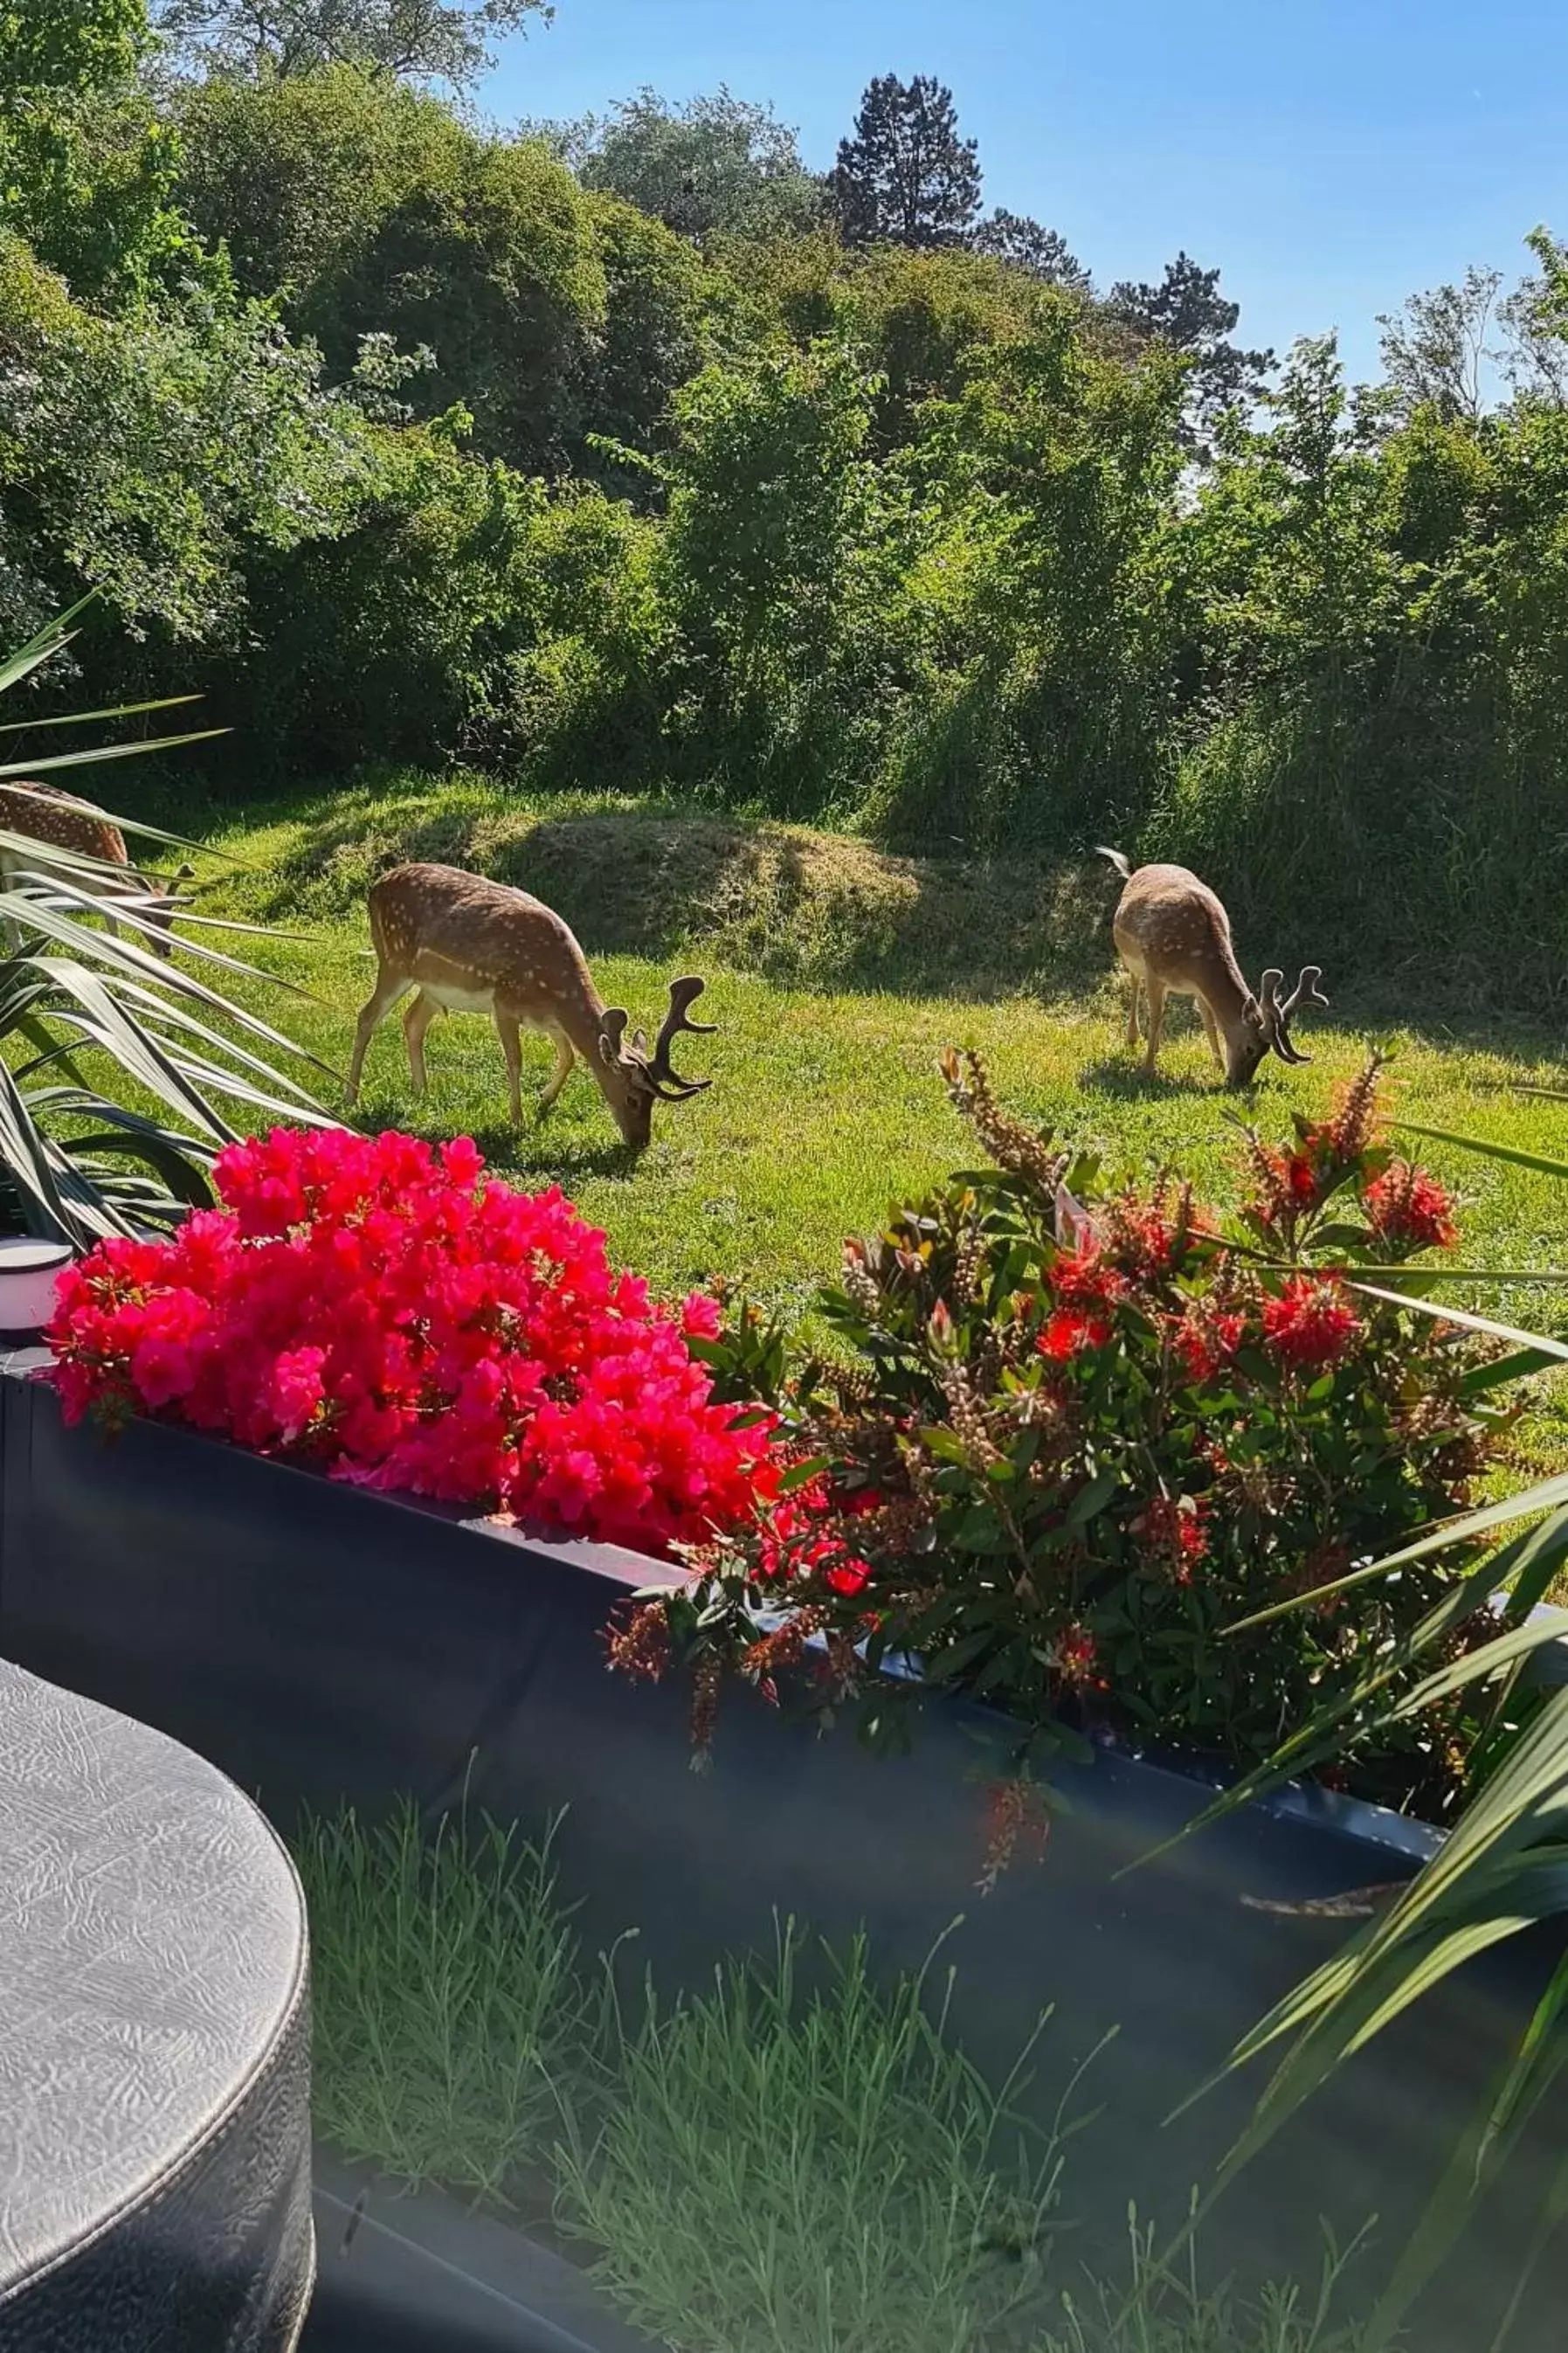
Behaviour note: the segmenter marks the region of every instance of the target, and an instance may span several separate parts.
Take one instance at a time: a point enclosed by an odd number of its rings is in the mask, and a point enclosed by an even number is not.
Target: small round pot
[[[54,1314],[57,1280],[76,1255],[68,1243],[25,1237],[0,1237],[0,1341],[31,1340],[37,1337]]]

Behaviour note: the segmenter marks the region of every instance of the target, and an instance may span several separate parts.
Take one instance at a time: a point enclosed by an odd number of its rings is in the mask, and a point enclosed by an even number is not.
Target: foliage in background
[[[863,245],[889,242],[921,249],[962,243],[979,209],[982,182],[976,141],[960,136],[952,91],[931,76],[915,75],[908,84],[893,74],[874,78],[864,94],[852,137],[842,141],[829,185],[836,216],[847,244]]]
[[[1455,1331],[1351,1283],[1455,1240],[1442,1189],[1374,1138],[1374,1063],[1325,1123],[1300,1121],[1289,1150],[1250,1142],[1251,1200],[1228,1229],[1175,1183],[1121,1187],[1001,1111],[973,1055],[965,1078],[949,1057],[949,1087],[995,1164],[955,1180],[845,1252],[843,1282],[819,1303],[837,1345],[829,1360],[784,1371],[775,1342],[752,1318],[702,1348],[734,1395],[750,1390],[782,1413],[799,1466],[763,1524],[696,1553],[697,1585],[641,1604],[615,1641],[612,1662],[631,1674],[660,1672],[670,1651],[694,1667],[701,1737],[725,1669],[775,1696],[813,1638],[826,1644],[821,1705],[854,1697],[868,1736],[899,1735],[919,1690],[883,1672],[903,1657],[920,1661],[926,1685],[959,1687],[1010,1711],[1020,1768],[1095,1722],[1247,1766],[1270,1752],[1293,1724],[1402,1644],[1448,1589],[1447,1570],[1415,1568],[1315,1615],[1288,1613],[1238,1640],[1235,1623],[1454,1514],[1489,1458],[1495,1370]],[[1462,1792],[1485,1711],[1456,1705],[1395,1728],[1346,1719],[1346,1765],[1359,1791],[1439,1817]]]
[[[801,160],[796,132],[779,121],[772,108],[739,100],[722,85],[716,94],[673,106],[648,87],[614,107],[608,118],[563,126],[552,133],[585,187],[605,191],[685,237],[700,239],[718,233],[744,236],[786,236],[813,227],[824,210],[823,187]]]
[[[263,552],[288,550],[340,527],[367,474],[363,420],[354,406],[323,392],[314,354],[283,336],[265,309],[196,291],[183,307],[143,307],[116,317],[83,309],[17,238],[0,232],[0,620],[9,626],[42,599],[56,607],[68,584],[86,576],[100,589],[102,605],[139,634],[156,630],[159,647],[235,641],[245,606],[245,568]],[[16,552],[15,574],[3,563],[7,540]]]
[[[348,62],[391,79],[441,82],[458,90],[467,90],[493,64],[496,41],[524,29],[533,15],[548,23],[554,11],[542,0],[481,0],[474,6],[455,5],[455,0],[155,0],[155,25],[179,62],[198,72],[264,79],[294,78]]]
[[[152,695],[178,682],[217,687],[257,758],[279,775],[384,757],[479,759],[536,784],[673,791],[852,825],[896,847],[1070,852],[1109,837],[1200,865],[1279,963],[1352,952],[1424,970],[1440,935],[1452,986],[1541,1004],[1568,986],[1563,896],[1538,846],[1568,826],[1562,724],[1568,634],[1568,315],[1560,248],[1542,231],[1530,276],[1509,294],[1487,273],[1417,296],[1388,330],[1385,385],[1348,388],[1331,341],[1298,343],[1278,379],[1244,343],[1217,272],[1181,254],[1158,279],[1099,294],[1057,231],[1002,210],[978,219],[979,164],[940,85],[884,77],[839,174],[847,246],[783,125],[728,91],[675,107],[644,91],[598,126],[500,136],[415,85],[443,69],[407,47],[421,28],[482,40],[486,11],[296,7],[284,18],[198,0],[218,34],[269,49],[261,69],[160,76],[138,0],[73,0],[63,12],[8,11],[0,106],[0,621],[19,636],[91,582],[143,638],[107,675],[111,691]],[[1493,366],[1513,396],[1489,409],[1479,389]],[[398,668],[396,611],[406,605],[414,659]]]

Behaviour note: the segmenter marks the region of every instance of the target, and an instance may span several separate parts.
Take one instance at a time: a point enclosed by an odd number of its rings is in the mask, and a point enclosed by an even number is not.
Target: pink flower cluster
[[[106,1240],[62,1279],[50,1339],[66,1419],[158,1412],[258,1451],[306,1456],[365,1486],[421,1493],[658,1552],[736,1525],[777,1493],[769,1425],[711,1401],[710,1376],[689,1353],[686,1335],[714,1331],[714,1303],[694,1296],[679,1315],[650,1303],[645,1282],[609,1266],[605,1240],[556,1188],[531,1196],[484,1176],[482,1157],[467,1138],[436,1149],[405,1134],[281,1131],[224,1151],[214,1172],[221,1208],[195,1214],[167,1240]]]

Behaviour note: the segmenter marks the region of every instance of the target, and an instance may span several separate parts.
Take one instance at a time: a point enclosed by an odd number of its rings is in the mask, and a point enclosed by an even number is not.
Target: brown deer
[[[98,862],[93,867],[52,863],[45,857],[34,858],[12,846],[0,847],[0,890],[8,891],[22,877],[59,881],[103,902],[104,921],[112,933],[120,928],[109,906],[120,899],[148,926],[147,944],[165,960],[171,955],[170,932],[175,912],[187,902],[177,891],[140,874],[130,861],[124,839],[118,827],[89,803],[37,783],[7,781],[0,785],[0,832],[22,836]],[[0,930],[13,954],[19,944],[19,929],[0,901]],[[176,885],[193,878],[194,868],[183,863],[176,873]]]
[[[580,1056],[603,1092],[626,1145],[638,1151],[649,1143],[654,1103],[685,1101],[712,1082],[682,1079],[669,1065],[670,1042],[681,1030],[711,1035],[711,1026],[689,1020],[689,1008],[705,985],[699,977],[684,977],[669,983],[669,1009],[651,1052],[641,1029],[626,1040],[627,1012],[603,1004],[574,933],[557,914],[529,893],[459,870],[431,864],[408,864],[380,876],[368,893],[369,923],[378,969],[374,990],[359,1014],[348,1085],[349,1102],[356,1102],[367,1044],[382,1018],[412,989],[416,991],[403,1021],[410,1071],[416,1092],[425,1092],[424,1037],[438,1011],[486,1011],[493,1018],[505,1057],[511,1119],[521,1124],[520,1029],[542,1030],[556,1043],[556,1064],[538,1106],[541,1118],[552,1107]]]
[[[1310,1061],[1292,1043],[1289,1025],[1301,1005],[1329,1009],[1319,986],[1321,967],[1304,966],[1293,994],[1281,1001],[1282,971],[1265,970],[1256,997],[1247,987],[1236,960],[1228,916],[1219,897],[1186,868],[1152,863],[1134,871],[1122,852],[1102,848],[1097,854],[1106,857],[1126,882],[1113,917],[1113,941],[1132,984],[1128,1047],[1137,1048],[1140,987],[1148,997],[1146,1073],[1155,1070],[1166,997],[1174,994],[1194,997],[1216,1062],[1231,1088],[1247,1086],[1270,1050],[1291,1065]]]

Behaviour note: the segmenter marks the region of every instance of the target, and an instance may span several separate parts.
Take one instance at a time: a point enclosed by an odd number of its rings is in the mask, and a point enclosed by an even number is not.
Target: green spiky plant
[[[214,932],[256,932],[258,927],[185,916],[199,936],[181,938],[184,965],[153,954],[159,902],[145,892],[115,897],[115,930],[95,922],[101,861],[50,845],[45,866],[37,840],[0,828],[0,849],[23,863],[3,902],[10,944],[0,957],[0,1230],[31,1232],[87,1247],[104,1236],[161,1230],[211,1198],[207,1174],[214,1154],[237,1135],[222,1104],[315,1125],[327,1120],[304,1086],[274,1065],[273,1056],[315,1062],[286,1037],[199,975],[268,977],[212,944]],[[0,763],[0,782],[170,748],[223,732],[205,730]],[[16,688],[65,651],[88,597],[0,662],[0,695]],[[179,698],[7,723],[0,735],[106,722],[190,702]],[[176,836],[97,810],[122,831],[183,849]]]
[[[1568,1473],[1559,1473],[1512,1497],[1453,1519],[1389,1556],[1244,1621],[1251,1627],[1448,1552],[1471,1564],[1409,1635],[1367,1663],[1354,1686],[1318,1711],[1268,1760],[1220,1796],[1183,1835],[1334,1757],[1348,1723],[1372,1735],[1414,1720],[1467,1686],[1486,1694],[1486,1719],[1500,1734],[1475,1794],[1436,1854],[1397,1894],[1370,1890],[1367,1919],[1331,1959],[1313,1971],[1236,2046],[1222,2074],[1274,2054],[1274,2069],[1205,2205],[1354,2053],[1479,1954],[1545,1926],[1568,1924],[1568,1687],[1552,1691],[1512,1739],[1505,1732],[1512,1698],[1541,1651],[1562,1638],[1562,1616],[1542,1607],[1568,1567]],[[1391,2278],[1363,2341],[1366,2353],[1389,2345],[1455,2246],[1480,2194],[1499,2178],[1568,2064],[1568,1955],[1559,1961],[1485,2101],[1462,2134]],[[1435,1280],[1426,1269],[1398,1294],[1410,1309],[1456,1322],[1507,1344],[1508,1351],[1471,1377],[1490,1386],[1568,1363],[1568,1343],[1414,1295],[1414,1284]],[[1533,2265],[1568,2215],[1568,2154],[1548,2184],[1530,2252],[1492,2343],[1494,2353],[1510,2338]],[[1404,1121],[1401,1129],[1568,1181],[1568,1161]],[[1499,1628],[1491,1641],[1453,1656],[1455,1630],[1489,1614]],[[1444,1280],[1498,1280],[1494,1270],[1445,1270]],[[1561,1283],[1568,1277],[1509,1271],[1510,1280]],[[1426,1662],[1429,1671],[1410,1687],[1407,1671]]]

